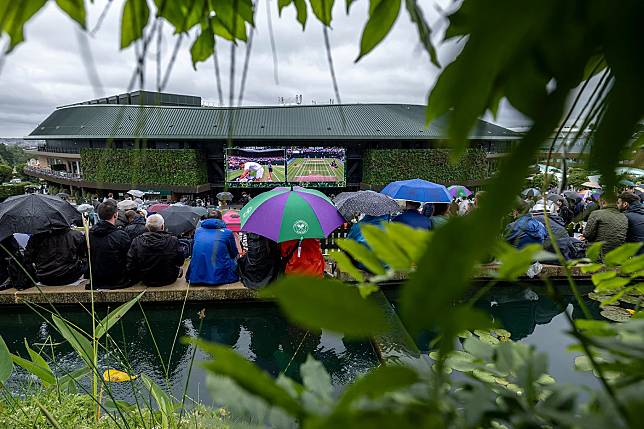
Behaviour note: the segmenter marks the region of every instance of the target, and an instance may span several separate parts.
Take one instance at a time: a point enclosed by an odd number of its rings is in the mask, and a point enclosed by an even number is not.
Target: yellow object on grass
[[[103,378],[105,382],[122,382],[134,380],[139,376],[135,375],[131,375],[125,372],[114,369],[107,369],[103,374]]]

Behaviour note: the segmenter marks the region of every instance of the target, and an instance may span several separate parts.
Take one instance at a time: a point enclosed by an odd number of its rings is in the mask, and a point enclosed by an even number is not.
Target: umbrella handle
[[[299,259],[301,256],[301,243],[302,245],[303,238],[300,238],[298,245],[298,251],[297,249],[298,257]]]

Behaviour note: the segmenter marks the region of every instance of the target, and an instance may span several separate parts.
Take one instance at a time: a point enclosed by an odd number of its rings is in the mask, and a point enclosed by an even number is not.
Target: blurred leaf
[[[418,374],[411,368],[400,366],[385,366],[383,365],[376,368],[359,378],[347,387],[340,398],[337,403],[336,410],[347,410],[355,400],[362,397],[373,399],[391,392],[405,388],[419,381]]]
[[[574,324],[587,335],[600,336],[610,336],[615,335],[616,332],[609,322],[596,320],[577,319]]]
[[[586,257],[590,259],[592,261],[597,261],[599,258],[601,253],[601,249],[604,243],[602,242],[596,242],[592,244],[586,250]]]
[[[411,262],[404,252],[398,248],[395,243],[392,243],[385,231],[374,225],[364,225],[360,228],[362,233],[369,246],[378,258],[395,270],[400,271],[408,271],[411,267]]]
[[[587,356],[584,355],[575,357],[574,362],[575,369],[578,371],[592,371],[593,369],[592,364],[590,360]]]
[[[83,29],[86,29],[86,15],[85,4],[84,0],[56,0],[57,5],[71,18],[79,23]]]
[[[339,270],[349,275],[354,279],[359,282],[364,282],[364,277],[362,271],[355,267],[348,256],[342,252],[339,251],[335,252],[330,252],[329,255],[336,263]]]
[[[11,375],[13,371],[13,364],[10,353],[4,339],[0,335],[0,385],[4,385]]]
[[[105,407],[109,409],[118,410],[129,412],[137,411],[137,405],[128,403],[128,402],[121,400],[114,400],[110,398],[106,398],[104,404]]]
[[[630,278],[618,277],[614,277],[609,279],[601,281],[596,287],[596,291],[600,293],[605,292],[611,291],[615,291],[624,287],[630,282]]]
[[[623,264],[620,269],[621,273],[630,274],[640,271],[644,270],[644,254],[634,257]]]
[[[597,286],[603,281],[613,278],[617,276],[617,273],[613,271],[604,271],[606,272],[602,272],[594,274],[593,274],[591,278],[594,285]]]
[[[175,28],[175,34],[181,33],[185,33],[193,27],[209,17],[209,13],[213,6],[206,0],[154,0],[157,10],[157,15],[164,18]]]
[[[91,368],[95,368],[93,348],[91,342],[81,333],[65,321],[56,315],[52,315],[52,319],[56,327],[62,336],[67,340],[87,366]]]
[[[361,283],[363,284],[358,284],[358,289],[362,298],[366,298],[373,293],[377,292],[381,289],[378,286],[371,283]]]
[[[144,34],[144,29],[148,22],[149,18],[149,8],[146,0],[126,0],[126,1],[123,11],[121,23],[121,41],[120,46],[122,50],[127,47],[134,41],[142,38]]]
[[[214,34],[210,25],[207,25],[202,25],[200,33],[192,45],[190,50],[193,67],[196,71],[196,63],[204,61],[214,54],[215,44]]]
[[[440,67],[435,49],[431,41],[431,29],[428,25],[423,15],[422,11],[418,5],[417,0],[405,0],[406,7],[411,20],[416,26],[420,41],[423,46],[428,53],[431,61],[436,67]],[[349,6],[349,3],[347,3],[347,10]]]
[[[142,291],[139,295],[127,302],[121,305],[112,311],[102,320],[96,325],[95,334],[95,338],[99,339],[108,332],[111,327],[115,325],[140,299],[146,291]]]
[[[359,55],[355,61],[359,61],[361,58],[372,50],[384,39],[391,29],[400,12],[401,0],[370,0],[370,7],[369,18],[362,34],[360,45],[360,51]]]
[[[525,275],[528,269],[533,263],[533,256],[542,249],[540,245],[536,244],[531,244],[519,250],[510,246],[504,246],[504,252],[499,257],[500,265],[497,271],[499,279],[510,281],[516,281],[520,276]]]
[[[332,10],[335,0],[309,0],[313,12],[318,19],[326,26],[330,26],[332,18]]]
[[[354,259],[365,267],[374,274],[379,275],[387,274],[384,268],[374,253],[363,245],[353,240],[345,239],[338,239],[337,242],[338,247],[346,252]]]
[[[2,11],[2,17],[0,20],[0,30],[8,36],[10,40],[6,53],[10,52],[19,44],[24,41],[24,26],[45,4],[48,0],[24,0],[20,1],[12,0],[0,0],[0,11]]]
[[[643,243],[625,243],[617,248],[612,250],[607,253],[604,258],[604,262],[609,265],[621,265],[625,263],[629,258],[637,254]]]
[[[302,411],[299,403],[294,399],[267,374],[245,358],[226,346],[216,344],[193,338],[184,338],[182,342],[193,344],[213,356],[214,360],[204,362],[200,364],[207,370],[219,375],[230,377],[242,388],[250,393],[260,397],[269,403],[280,407],[290,414],[296,416],[300,415]]]
[[[582,273],[594,273],[598,271],[604,267],[604,265],[602,264],[596,263],[592,263],[590,264],[582,265],[581,268]]]
[[[246,41],[247,40],[245,20],[242,15],[244,1],[240,0],[210,0],[210,6],[216,13],[216,17],[226,30],[238,40]]]
[[[321,362],[317,361],[310,355],[308,355],[305,363],[301,365],[300,370],[304,387],[305,388],[301,396],[302,402],[308,411],[317,414],[327,414],[333,400],[333,387],[331,383],[331,378]]]
[[[421,257],[432,234],[431,232],[426,230],[413,228],[403,224],[395,222],[390,222],[385,225],[385,229],[388,238],[406,253],[411,262],[416,263]]]
[[[328,329],[332,331],[344,333],[350,336],[364,337],[380,332],[386,329],[387,324],[382,311],[374,301],[362,298],[357,288],[335,280],[326,280],[313,277],[295,276],[289,276],[276,282],[268,288],[260,292],[260,296],[267,297],[273,294],[288,317],[299,325],[309,329]]]
[[[472,337],[465,339],[463,345],[463,349],[469,353],[477,358],[487,361],[491,360],[494,353],[494,348],[490,345],[482,341],[479,338]]]
[[[545,372],[547,368],[547,355],[544,353],[538,353],[531,350],[529,356],[522,365],[518,367],[516,371],[518,383],[525,393],[527,402],[531,403],[537,400],[536,389],[534,385],[542,376]]]
[[[174,427],[174,413],[175,407],[174,403],[168,394],[157,384],[151,378],[144,374],[141,374],[141,380],[148,391],[157,404],[162,417],[162,427],[166,428],[169,427]]]

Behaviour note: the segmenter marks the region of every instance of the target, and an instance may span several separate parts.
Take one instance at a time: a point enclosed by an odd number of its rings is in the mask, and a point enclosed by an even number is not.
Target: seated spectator
[[[420,203],[412,201],[407,201],[406,204],[405,209],[403,212],[392,219],[392,222],[396,222],[404,224],[409,226],[413,228],[424,229],[431,229],[432,225],[430,218],[426,217],[419,213]]]
[[[505,230],[504,237],[506,241],[515,247],[520,249],[530,244],[542,244],[547,235],[546,230],[543,224],[533,218],[529,210],[530,204],[524,201],[520,201],[519,205],[513,212],[513,216],[516,220],[507,225]]]
[[[573,220],[574,216],[574,211],[569,208],[567,200],[558,199],[555,202],[557,213],[560,218],[564,223],[564,225],[568,225]]]
[[[70,284],[75,282],[81,278],[87,269],[87,248],[84,234],[78,231],[68,228],[53,230],[49,232],[32,235],[29,240],[25,252],[25,260],[34,266],[38,282],[53,286]]]
[[[622,245],[625,241],[629,223],[627,217],[617,209],[616,205],[607,199],[602,195],[600,198],[600,203],[601,209],[595,210],[590,214],[583,233],[585,240],[590,244],[597,242],[604,242],[600,254],[602,259],[610,251]]]
[[[546,227],[547,233],[546,220],[546,211],[547,209],[550,228],[559,249],[566,260],[577,258],[577,250],[581,244],[580,241],[570,236],[566,228],[564,221],[556,211],[556,207],[551,204],[544,205],[544,201],[540,200],[534,205],[531,210],[534,219],[538,221]],[[555,254],[555,248],[550,238],[547,234],[544,241],[544,249]]]
[[[295,274],[319,277],[323,277],[324,274],[325,262],[320,245],[319,239],[304,239],[302,240],[292,240],[281,243],[280,248],[284,270],[284,274]]]
[[[584,221],[588,221],[590,214],[594,211],[599,209],[600,207],[599,206],[592,197],[593,196],[590,196],[585,199],[585,205],[582,213],[582,217]]]
[[[129,236],[132,240],[138,236],[146,232],[146,221],[145,217],[133,210],[128,210],[124,213],[127,220],[127,226],[125,227],[125,231]]]
[[[180,248],[178,239],[164,230],[164,218],[157,213],[148,217],[145,223],[146,232],[140,235],[133,240],[127,255],[127,269],[133,281],[140,281],[147,286],[161,286],[172,284],[180,276],[180,269],[185,259],[183,253]]]
[[[217,285],[237,282],[239,278],[237,272],[237,264],[236,260],[238,253],[232,231],[226,229],[226,225],[221,218],[221,212],[214,210],[208,214],[209,218],[202,222],[201,227],[195,232],[192,250],[192,256],[186,277],[191,284]]]
[[[451,205],[447,203],[435,203],[433,206],[433,211],[432,215],[430,219],[432,223],[432,228],[436,229],[446,224],[448,220],[448,216],[447,213]]]
[[[20,248],[17,241],[13,235],[9,235],[8,237],[0,241],[0,290],[12,287],[10,275],[10,265],[14,262],[13,258],[16,258],[20,253]]]
[[[127,273],[126,267],[127,253],[130,247],[131,241],[128,234],[115,226],[118,215],[117,205],[108,200],[98,206],[99,223],[89,230],[91,272],[94,289],[117,289],[130,286],[132,282]],[[90,270],[88,269],[85,275],[86,278],[90,279]]]
[[[389,216],[387,215],[377,216],[365,215],[361,220],[351,226],[347,238],[355,241],[368,247],[365,239],[362,233],[362,229],[361,229],[363,225],[374,225],[382,228],[383,224],[388,222]]]
[[[265,237],[252,233],[246,234],[247,244],[247,249],[245,254],[239,258],[238,262],[240,278],[242,282],[247,288],[256,289],[264,287],[276,279],[279,273],[280,261],[280,251],[277,243]]]
[[[627,242],[644,243],[644,207],[641,202],[639,197],[635,193],[629,192],[625,192],[619,195],[617,206],[620,211],[624,213],[628,221],[628,227],[625,240]],[[638,254],[644,254],[644,246],[640,249]]]

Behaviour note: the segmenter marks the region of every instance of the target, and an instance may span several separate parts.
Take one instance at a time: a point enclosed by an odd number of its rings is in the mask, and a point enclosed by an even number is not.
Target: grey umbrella
[[[523,190],[521,194],[524,197],[528,197],[532,198],[533,197],[537,197],[541,196],[541,192],[538,189],[534,188],[530,188]]]
[[[386,195],[369,190],[367,191],[361,191],[346,193],[352,195],[342,195],[336,205],[337,209],[346,219],[350,219],[356,214],[364,214],[374,216],[380,216],[397,212],[400,208],[396,201]]]
[[[69,228],[72,223],[82,223],[82,216],[70,203],[54,196],[39,194],[28,194],[9,198],[0,204],[0,240],[14,233],[36,234],[50,231],[54,229]]]
[[[219,201],[231,201],[233,200],[233,196],[232,193],[225,191],[217,194],[216,197]]]
[[[199,216],[193,211],[193,207],[176,205],[174,205],[165,209],[159,213],[164,219],[165,225],[165,229],[170,233],[177,236],[188,232],[195,229],[199,220]]]
[[[191,207],[191,210],[200,217],[208,215],[209,212],[207,208],[201,206],[197,206],[195,207]]]
[[[547,195],[547,200],[554,202],[560,200],[564,202],[564,204],[568,205],[567,199],[563,196],[558,194],[552,193],[551,193]]]

